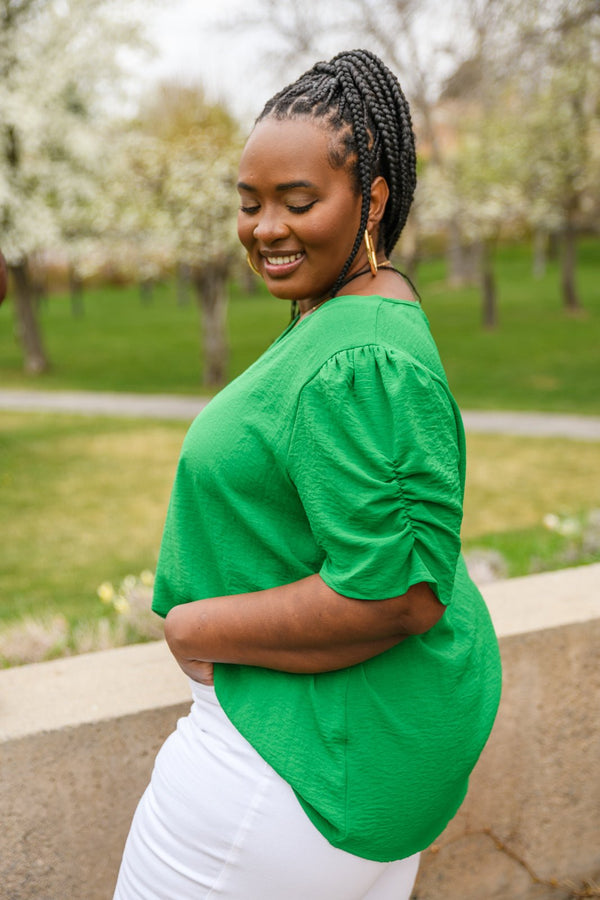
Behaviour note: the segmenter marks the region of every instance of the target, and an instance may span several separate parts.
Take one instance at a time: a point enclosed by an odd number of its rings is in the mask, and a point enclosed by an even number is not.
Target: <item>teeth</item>
[[[279,265],[288,264],[299,259],[302,255],[302,253],[297,253],[290,256],[278,257],[267,257],[269,264],[274,265]]]

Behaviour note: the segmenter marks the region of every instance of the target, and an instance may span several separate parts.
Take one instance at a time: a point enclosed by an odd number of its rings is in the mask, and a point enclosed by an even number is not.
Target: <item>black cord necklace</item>
[[[391,264],[378,265],[378,270],[390,270],[397,274],[407,282],[417,298],[420,302],[420,296],[414,285],[409,277]],[[345,279],[341,284],[338,291],[357,278],[366,274],[372,274],[370,265]],[[292,301],[292,322],[298,316],[296,305],[298,301]],[[318,303],[309,310],[305,315],[310,314],[326,302],[327,298]],[[340,296],[339,293],[335,295]]]
[[[342,282],[338,291],[345,286],[355,279],[361,276],[366,274],[371,273],[371,268],[368,266],[347,278]],[[378,265],[378,271],[384,269],[391,270],[401,275],[401,273],[390,264]]]
[[[406,281],[417,298],[420,302],[420,296],[411,279],[404,273],[391,264],[378,265],[378,270],[388,270],[392,271],[401,277]],[[370,266],[363,269],[343,281],[340,287],[340,289],[358,277],[371,272]]]

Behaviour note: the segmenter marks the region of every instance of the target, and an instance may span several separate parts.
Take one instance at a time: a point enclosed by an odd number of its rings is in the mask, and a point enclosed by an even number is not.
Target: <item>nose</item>
[[[256,240],[264,244],[269,245],[288,236],[289,230],[279,208],[274,206],[269,205],[263,207],[260,211],[253,231],[253,235]]]

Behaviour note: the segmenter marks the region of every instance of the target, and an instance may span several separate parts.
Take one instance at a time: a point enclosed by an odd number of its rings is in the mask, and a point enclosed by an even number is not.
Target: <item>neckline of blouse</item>
[[[377,294],[366,295],[360,294],[342,294],[328,299],[314,309],[314,313],[310,313],[303,316],[299,314],[291,321],[281,334],[279,340],[291,332],[295,331],[307,321],[315,319],[330,304],[336,301],[341,301],[345,299],[354,299],[359,298],[363,300],[375,299],[416,308],[422,312],[422,306],[420,301],[416,299],[412,300],[404,298],[392,298]]]

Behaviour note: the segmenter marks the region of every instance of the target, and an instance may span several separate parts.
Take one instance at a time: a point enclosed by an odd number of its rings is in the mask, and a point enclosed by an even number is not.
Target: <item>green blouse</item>
[[[337,593],[366,601],[400,596],[413,584],[426,581],[448,609],[435,627],[359,665],[331,673],[300,675],[241,665],[215,665],[215,689],[225,711],[239,731],[292,787],[309,818],[332,844],[359,856],[384,861],[406,857],[426,847],[439,835],[464,798],[469,775],[490,732],[499,701],[501,676],[497,642],[484,601],[468,575],[459,551],[465,466],[464,431],[424,314],[418,303],[371,296],[343,296],[334,298],[283,333],[259,360],[215,397],[195,420],[184,442],[166,522],[157,571],[153,609],[163,617],[173,605],[209,597],[248,592],[292,582],[317,572]]]

